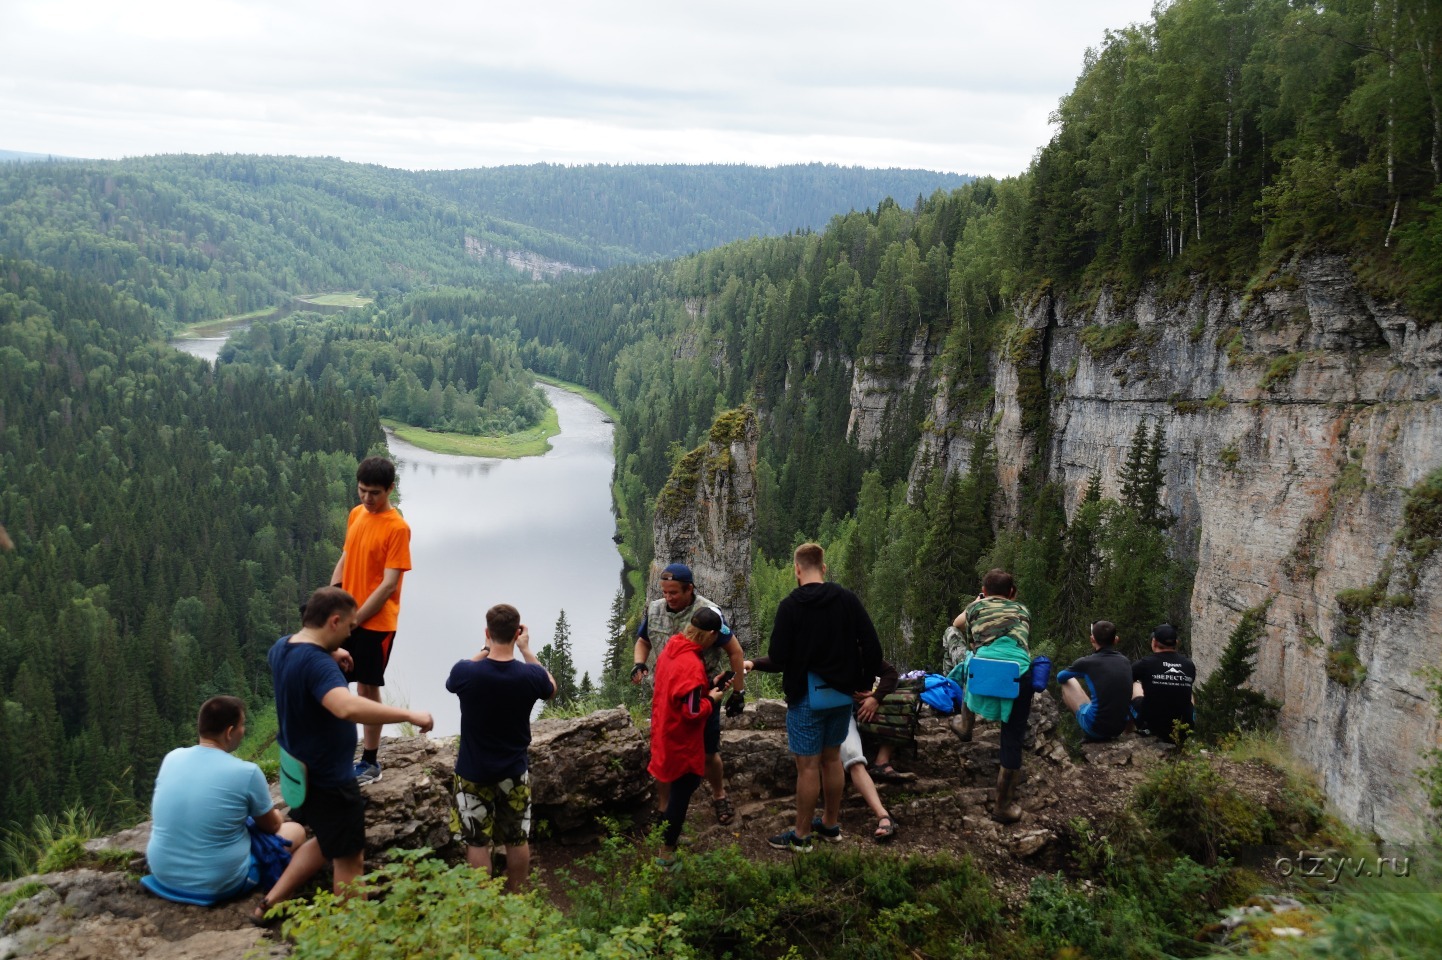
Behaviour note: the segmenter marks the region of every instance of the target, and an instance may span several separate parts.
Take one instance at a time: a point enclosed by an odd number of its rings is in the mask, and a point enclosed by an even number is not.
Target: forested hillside
[[[549,405],[524,367],[509,323],[480,321],[456,315],[444,334],[437,331],[427,309],[449,299],[445,291],[434,291],[412,296],[395,317],[382,309],[356,309],[336,321],[305,312],[274,321],[257,322],[233,338],[220,353],[221,362],[277,366],[342,392],[376,399],[380,415],[431,430],[470,434],[502,435],[529,429],[539,423]]]
[[[0,798],[7,827],[28,828],[36,814],[54,815],[80,802],[109,822],[144,809],[163,752],[193,739],[196,705],[215,692],[242,695],[255,704],[270,700],[266,649],[294,620],[299,599],[328,576],[338,553],[355,461],[382,439],[371,400],[254,368],[209,365],[156,342],[156,322],[146,308],[122,294],[23,262],[0,259],[0,513],[17,549],[0,556]]]
[[[1037,637],[1071,637],[1096,611],[1124,609],[1136,622],[1185,621],[1190,572],[1155,498],[1166,451],[1154,425],[1135,431],[1116,500],[1092,494],[1069,516],[1046,468],[1050,399],[1066,380],[1016,314],[1051,293],[1124,299],[1146,284],[1180,300],[1200,282],[1260,297],[1288,257],[1325,250],[1343,256],[1376,297],[1404,303],[1424,324],[1442,315],[1441,7],[1416,0],[1318,5],[1277,0],[1176,0],[1147,23],[1109,35],[1059,108],[1057,132],[1026,173],[914,199],[878,191],[819,231],[743,240],[681,259],[530,285],[470,257],[466,238],[599,267],[700,245],[705,219],[753,228],[718,212],[748,197],[786,222],[776,199],[739,168],[588,168],[596,188],[564,187],[573,171],[541,167],[528,195],[514,169],[487,187],[463,174],[412,174],[325,160],[248,157],[174,157],[0,166],[0,254],[8,255],[0,272],[0,518],[18,543],[0,562],[0,795],[13,821],[78,800],[102,808],[144,796],[162,750],[188,739],[196,701],[219,689],[264,698],[263,649],[289,621],[299,594],[330,570],[354,460],[378,440],[376,400],[452,425],[509,417],[526,404],[525,390],[493,395],[484,373],[524,366],[592,387],[617,405],[618,486],[628,547],[645,563],[657,491],[720,412],[751,401],[764,419],[758,479],[756,623],[786,587],[785,555],[799,537],[826,542],[836,578],[864,594],[897,660],[934,662],[936,628],[973,587],[978,566],[1001,562],[1031,585]],[[267,307],[291,293],[360,288],[380,297],[361,317],[264,324],[230,356],[276,363],[204,365],[155,344],[162,325]],[[995,371],[1010,370],[1034,459],[998,464],[990,443],[1000,418]],[[951,471],[918,454],[941,406],[964,423],[971,454]],[[1000,473],[1020,478],[1021,502],[1006,530],[992,514]],[[1095,326],[1079,334],[1090,350],[1121,353],[1136,328]],[[836,173],[805,167],[800,182]]]
[[[572,167],[548,164],[455,171],[427,171],[418,176],[427,191],[454,200],[466,209],[481,211],[604,248],[629,250],[628,260],[676,257],[750,237],[778,235],[800,229],[820,229],[837,213],[870,208],[887,196],[903,202],[962,187],[971,177],[922,170],[876,169],[815,163],[772,167],[737,165],[585,165]]]
[[[320,158],[169,155],[122,160],[0,164],[0,252],[114,286],[151,307],[163,319],[186,323],[287,304],[292,295],[335,290],[399,292],[442,284],[495,284],[514,277],[494,255],[500,251],[535,255],[570,265],[596,267],[688,252],[747,236],[820,226],[834,213],[873,205],[889,194],[909,200],[965,181],[959,176],[920,171],[872,170],[815,165],[800,167],[516,167],[446,173],[418,173]]]

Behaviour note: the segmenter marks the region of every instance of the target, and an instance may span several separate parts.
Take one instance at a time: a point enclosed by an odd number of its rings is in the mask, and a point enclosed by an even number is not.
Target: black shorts
[[[704,753],[709,756],[719,753],[721,737],[721,707],[717,703],[709,715],[704,728]]]
[[[354,663],[353,669],[346,676],[347,681],[384,687],[384,675],[394,645],[395,631],[382,632],[356,627],[343,647],[352,655]]]
[[[330,860],[345,858],[365,850],[365,799],[356,783],[352,781],[338,788],[308,786],[305,803],[289,812],[291,819],[309,828],[316,837],[323,855]]]

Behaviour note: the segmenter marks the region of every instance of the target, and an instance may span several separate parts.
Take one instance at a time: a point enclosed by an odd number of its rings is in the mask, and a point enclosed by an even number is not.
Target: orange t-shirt
[[[381,583],[386,569],[411,570],[410,527],[395,507],[374,515],[358,504],[349,514],[344,548],[345,560],[341,585],[361,606]],[[384,632],[397,629],[402,584],[398,584],[394,592],[370,620],[360,625],[367,629]]]

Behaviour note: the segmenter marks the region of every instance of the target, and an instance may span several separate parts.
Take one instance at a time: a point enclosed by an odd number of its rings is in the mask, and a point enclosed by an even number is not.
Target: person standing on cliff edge
[[[662,570],[660,578],[661,598],[650,603],[639,629],[633,653],[632,684],[642,683],[648,672],[647,663],[654,647],[658,657],[671,637],[682,632],[697,611],[708,608],[720,613],[719,607],[695,591],[692,569],[684,563],[671,563]],[[729,662],[730,682],[733,691],[725,705],[727,716],[738,716],[744,708],[745,698],[744,656],[739,642],[725,623],[723,615],[719,640],[704,651],[702,658],[709,676],[721,673],[723,657]],[[713,792],[713,805],[718,823],[724,826],[734,822],[735,812],[726,789],[723,763],[720,753],[720,711],[712,711],[707,717],[704,735],[704,750],[706,758],[706,778]],[[657,780],[657,801],[662,814],[667,810],[669,801],[669,784]]]
[[[351,594],[358,601],[357,627],[346,644],[354,664],[345,679],[355,683],[358,696],[380,703],[386,668],[393,651],[399,615],[403,575],[411,569],[410,527],[389,501],[395,487],[396,470],[391,460],[372,456],[359,463],[356,473],[358,505],[349,513],[344,547],[330,582]],[[354,763],[355,778],[361,786],[382,779],[377,757],[382,724],[365,723],[362,758]]]
[[[263,924],[271,907],[292,897],[328,861],[332,866],[334,894],[345,898],[357,892],[353,885],[364,871],[366,802],[355,779],[351,764],[356,743],[356,724],[412,723],[423,735],[434,727],[433,716],[427,712],[376,703],[351,692],[342,672],[353,660],[344,646],[357,621],[357,604],[349,593],[328,585],[313,592],[305,605],[300,631],[275,641],[268,653],[274,690],[283,795],[291,806],[291,818],[314,834],[297,849],[279,880],[251,914],[252,922]]]
[[[819,833],[828,840],[840,840],[839,816],[845,773],[840,752],[851,723],[855,691],[870,689],[882,667],[882,649],[873,624],[861,601],[847,589],[825,580],[824,550],[816,543],[805,543],[794,552],[794,571],[798,587],[780,602],[774,619],[768,652],[771,663],[783,673],[788,746],[795,759],[797,773],[795,826],[767,840],[771,847],[801,853],[812,850],[813,815],[818,797],[825,797]]]

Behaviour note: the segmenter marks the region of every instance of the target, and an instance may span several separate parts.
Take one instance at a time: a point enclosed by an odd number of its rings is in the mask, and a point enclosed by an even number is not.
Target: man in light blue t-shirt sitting
[[[272,801],[264,775],[257,765],[231,756],[245,736],[245,703],[236,697],[218,696],[204,702],[198,716],[199,744],[173,750],[164,759],[157,777],[152,803],[152,831],[147,850],[148,866],[159,886],[147,884],[155,893],[187,902],[213,902],[237,896],[257,886],[259,875],[251,843],[275,845],[271,833],[288,842],[292,850],[305,840],[305,829],[298,823],[285,821]],[[257,833],[254,842],[245,820],[253,817]]]

